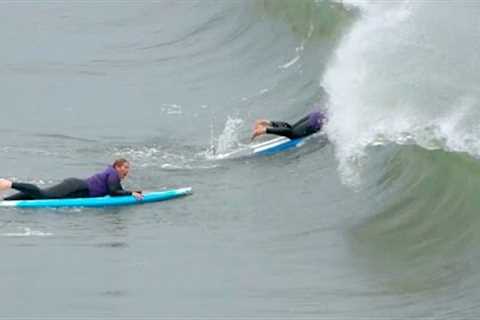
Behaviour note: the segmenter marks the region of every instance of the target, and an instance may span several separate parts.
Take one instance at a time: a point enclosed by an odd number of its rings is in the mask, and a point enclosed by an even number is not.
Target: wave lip
[[[361,16],[341,43],[321,82],[330,96],[329,114],[330,118],[328,129],[331,139],[335,142],[341,171],[345,180],[350,183],[358,182],[358,172],[368,146],[388,143],[415,144],[428,149],[440,149],[457,152],[466,152],[476,157],[480,155],[480,128],[477,124],[480,117],[480,92],[470,84],[480,81],[478,49],[480,38],[475,31],[479,23],[471,24],[479,10],[473,10],[468,6],[453,6],[441,1],[434,6],[423,3],[406,1],[392,2],[362,2],[352,1],[351,5],[358,5],[361,10]],[[452,9],[455,13],[452,19]]]

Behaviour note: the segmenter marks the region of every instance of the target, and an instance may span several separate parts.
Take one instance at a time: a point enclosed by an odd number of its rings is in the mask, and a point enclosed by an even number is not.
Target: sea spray
[[[226,121],[224,128],[221,134],[217,137],[215,136],[212,125],[212,135],[211,139],[210,146],[206,152],[203,152],[203,155],[208,159],[213,160],[221,158],[222,155],[227,153],[241,146],[240,139],[240,132],[244,125],[244,121],[242,119],[229,116]]]
[[[443,149],[448,151],[465,152],[478,157],[480,131],[476,121],[480,115],[478,104],[480,93],[473,84],[479,81],[478,35],[473,31],[480,24],[472,17],[479,13],[471,8],[441,3],[433,7],[428,4],[408,1],[386,2],[351,1],[351,5],[357,5],[361,11],[359,19],[337,49],[334,57],[322,78],[321,83],[329,95],[329,124],[327,128],[330,140],[334,142],[343,182],[358,186],[369,146],[391,143],[402,144],[415,144],[427,149]],[[445,22],[451,15],[451,9],[467,18],[453,21],[446,26]],[[462,49],[452,51],[455,46]],[[435,15],[430,11],[435,8]]]

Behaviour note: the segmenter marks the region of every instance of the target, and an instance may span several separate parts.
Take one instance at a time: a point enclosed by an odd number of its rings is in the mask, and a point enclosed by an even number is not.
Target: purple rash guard
[[[315,131],[319,131],[322,127],[323,123],[325,119],[326,118],[324,113],[320,111],[315,111],[308,114],[308,123],[310,128]]]
[[[90,197],[100,197],[108,195],[116,196],[121,195],[130,195],[131,192],[123,190],[120,182],[120,178],[116,170],[112,166],[108,166],[105,170],[94,175],[86,179],[86,182],[88,186],[89,192]]]

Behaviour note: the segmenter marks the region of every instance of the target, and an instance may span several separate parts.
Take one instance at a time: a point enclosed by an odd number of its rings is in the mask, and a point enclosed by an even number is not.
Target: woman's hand
[[[12,182],[10,180],[4,179],[0,179],[0,191],[6,190],[11,188],[12,186]]]
[[[251,139],[252,142],[256,137],[257,137],[266,133],[266,127],[263,127],[259,126],[261,127],[256,127],[253,132]]]
[[[134,196],[136,200],[143,200],[144,198],[143,194],[140,192],[132,192],[132,196]]]

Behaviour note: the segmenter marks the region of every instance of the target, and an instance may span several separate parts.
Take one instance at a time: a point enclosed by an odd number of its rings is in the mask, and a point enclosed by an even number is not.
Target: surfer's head
[[[115,160],[112,166],[116,171],[121,179],[124,179],[128,174],[130,165],[128,161],[127,160],[122,158],[123,159],[119,159]]]

